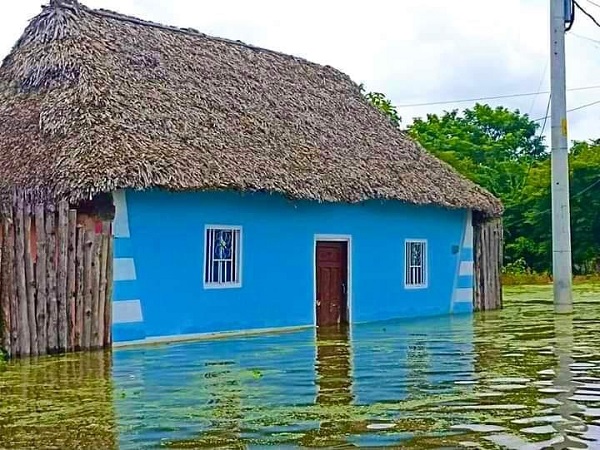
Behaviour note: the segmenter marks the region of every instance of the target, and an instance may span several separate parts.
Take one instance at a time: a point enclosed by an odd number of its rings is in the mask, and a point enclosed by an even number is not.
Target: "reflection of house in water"
[[[172,445],[177,448],[212,448],[245,449],[247,444],[241,435],[242,431],[243,411],[242,399],[244,395],[243,378],[240,374],[240,369],[233,362],[220,362],[212,363],[208,362],[202,375],[204,390],[208,397],[206,414],[201,415],[206,422],[205,428],[199,435],[187,440],[175,440]],[[167,442],[166,447],[170,446]]]
[[[120,435],[123,447],[138,442],[166,447],[187,448],[242,448],[261,440],[267,429],[274,429],[282,422],[281,429],[296,419],[285,416],[280,418],[280,411],[286,414],[289,405],[314,403],[314,339],[312,330],[294,333],[198,342],[152,349],[133,349],[115,352],[115,371],[116,383],[119,387],[140,394],[117,399],[117,410],[122,421],[134,422],[134,426]],[[135,418],[142,413],[143,419]]]
[[[429,368],[430,356],[427,346],[427,336],[422,334],[417,334],[410,337],[407,344],[406,355],[406,363],[408,371],[407,380],[407,389],[409,398],[414,397],[418,398],[423,390],[427,388],[428,384],[427,372]]]
[[[316,376],[315,380],[317,388],[316,403],[320,424],[318,428],[307,433],[301,441],[302,445],[311,446],[334,446],[347,444],[346,436],[356,430],[351,407],[354,397],[352,391],[352,372],[350,330],[348,326],[334,327],[318,327],[316,334]]]
[[[401,321],[336,328],[319,327],[316,333],[311,329],[299,332],[250,338],[207,341],[148,350],[136,349],[115,352],[115,381],[119,388],[135,394],[117,398],[117,409],[120,420],[132,426],[121,433],[121,443],[146,443],[197,448],[236,448],[251,445],[301,445],[311,447],[394,445],[406,438],[405,430],[377,430],[369,428],[370,424],[385,421],[392,424],[402,420],[404,401],[426,397],[431,391],[448,392],[455,388],[454,381],[473,374],[471,319],[465,315],[463,319],[446,317],[415,321]]]
[[[317,399],[317,405],[333,406],[350,404],[353,400],[351,375],[351,343],[349,337],[349,329],[346,325],[341,327],[321,328],[317,329],[316,354],[316,381],[318,390]]]
[[[403,401],[429,395],[433,392],[437,394],[449,393],[453,386],[453,382],[471,377],[474,369],[473,350],[473,332],[472,319],[468,317],[440,317],[429,319],[387,322],[360,325],[353,329],[353,350],[354,390],[358,404],[370,404],[381,402]]]

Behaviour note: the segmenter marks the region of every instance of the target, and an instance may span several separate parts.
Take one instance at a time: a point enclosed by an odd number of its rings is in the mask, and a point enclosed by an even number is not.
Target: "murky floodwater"
[[[0,368],[0,448],[222,448],[365,447],[390,446],[398,448],[600,448],[600,288],[579,288],[575,317],[553,316],[549,289],[511,290],[505,311],[470,317],[391,322],[356,326],[349,330],[321,332],[316,337],[314,330],[278,335],[201,342],[152,348],[120,350],[110,354],[82,355],[15,363]]]

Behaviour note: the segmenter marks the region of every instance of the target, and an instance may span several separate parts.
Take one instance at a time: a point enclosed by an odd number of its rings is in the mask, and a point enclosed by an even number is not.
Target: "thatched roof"
[[[0,188],[25,189],[47,195],[80,198],[116,189],[161,187],[175,190],[218,189],[276,192],[289,197],[322,201],[355,202],[371,199],[395,199],[418,204],[435,204],[452,208],[472,208],[490,215],[501,214],[501,204],[492,195],[457,174],[452,168],[425,152],[364,99],[357,85],[346,75],[333,68],[238,42],[207,36],[193,30],[168,27],[103,10],[92,10],[73,0],[52,0],[30,24],[0,68]]]

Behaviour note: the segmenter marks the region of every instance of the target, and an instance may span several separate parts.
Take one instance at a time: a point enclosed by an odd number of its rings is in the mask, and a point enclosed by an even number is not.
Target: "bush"
[[[539,273],[525,267],[517,261],[513,264],[508,264],[503,269],[501,279],[502,277],[502,284],[507,286],[518,285],[542,285],[552,283],[553,279],[551,274],[547,272]],[[596,283],[600,284],[600,273],[596,274],[584,275],[575,275],[573,278],[573,284],[592,284]]]
[[[534,271],[529,267],[527,265],[523,257],[507,264],[503,267],[502,274],[502,283],[505,285],[533,285],[546,284],[552,281],[551,276],[547,273],[538,273]]]

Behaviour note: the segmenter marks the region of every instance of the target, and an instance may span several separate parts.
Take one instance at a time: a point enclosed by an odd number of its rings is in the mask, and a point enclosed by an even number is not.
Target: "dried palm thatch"
[[[451,208],[471,208],[493,217],[503,210],[499,201],[423,150],[363,99],[358,86],[340,71],[298,58],[236,42],[207,36],[193,30],[168,27],[103,10],[92,10],[73,0],[53,0],[31,22],[0,70],[0,189],[23,189],[41,196],[65,196],[74,200],[120,188],[144,189],[158,187],[176,190],[233,190],[277,192],[292,198],[342,202],[357,202],[369,199],[395,199],[417,204],[434,204]]]

